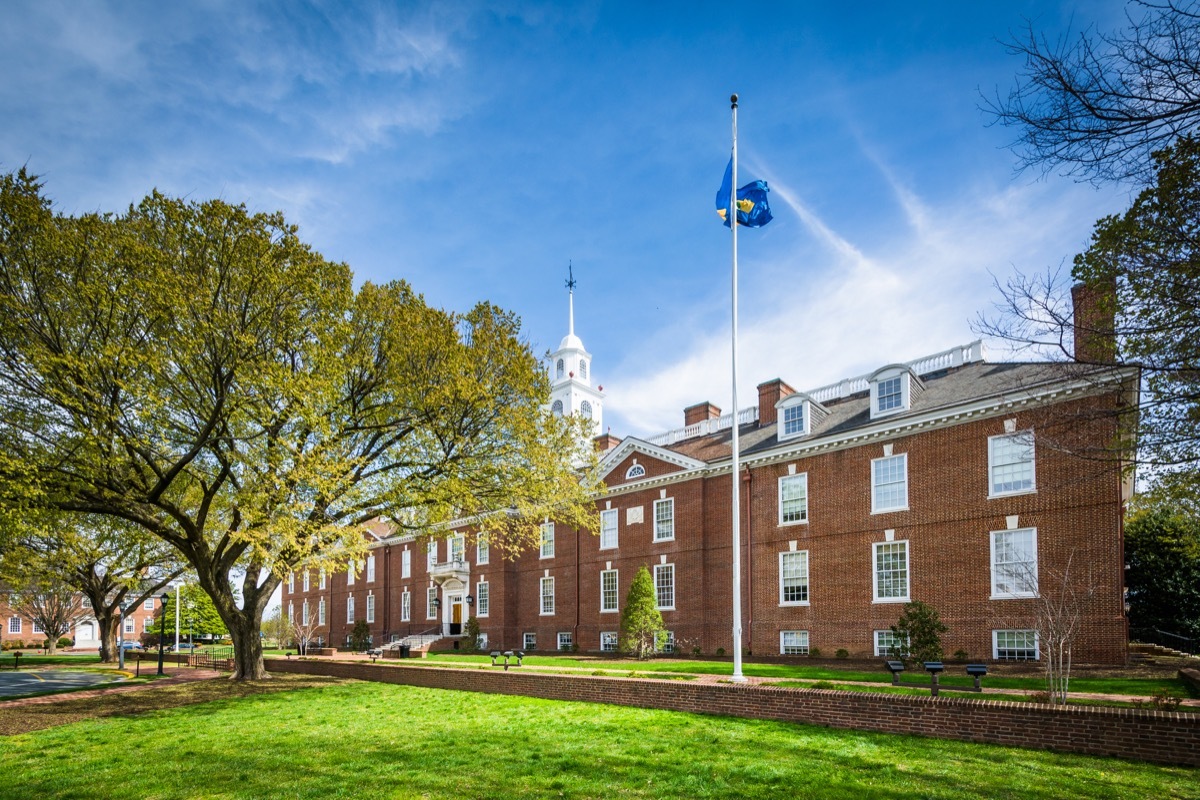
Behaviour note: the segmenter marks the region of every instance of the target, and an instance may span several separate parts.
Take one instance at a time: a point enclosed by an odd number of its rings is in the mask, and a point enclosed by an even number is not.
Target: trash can
[[[401,644],[399,648],[400,654],[400,658],[410,658],[410,646]]]

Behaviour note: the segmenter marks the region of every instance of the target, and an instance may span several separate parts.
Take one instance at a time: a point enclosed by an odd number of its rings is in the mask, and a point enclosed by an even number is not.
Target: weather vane
[[[573,291],[576,285],[576,281],[573,277],[573,270],[572,263],[569,259],[569,278],[565,285],[569,290]]]

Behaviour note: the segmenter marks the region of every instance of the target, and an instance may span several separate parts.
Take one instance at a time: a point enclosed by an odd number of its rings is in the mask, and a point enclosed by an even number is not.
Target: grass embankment
[[[823,729],[808,726],[378,684],[285,676],[253,685],[217,680],[81,701],[64,701],[54,721],[79,720],[52,729],[8,737],[0,748],[0,771],[19,778],[22,796],[43,798],[180,797],[266,798],[273,797],[695,797],[985,797],[1042,798],[1076,796],[1183,798],[1200,796],[1200,775],[1194,770],[947,741]],[[0,727],[31,710],[0,710]]]

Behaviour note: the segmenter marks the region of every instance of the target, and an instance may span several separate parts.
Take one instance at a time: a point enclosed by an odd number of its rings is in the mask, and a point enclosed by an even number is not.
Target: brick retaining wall
[[[704,684],[681,681],[548,674],[496,668],[462,669],[343,662],[266,660],[268,671],[340,677],[424,687],[619,705],[821,725],[828,727],[924,736],[1086,754],[1129,758],[1177,765],[1200,766],[1200,715],[1105,707],[1056,707],[1040,704],[880,694],[742,684]]]

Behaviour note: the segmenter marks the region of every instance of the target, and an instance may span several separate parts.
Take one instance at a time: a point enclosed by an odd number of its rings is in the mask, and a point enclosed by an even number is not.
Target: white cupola
[[[579,415],[591,421],[591,437],[599,436],[603,431],[602,420],[604,395],[600,387],[593,387],[591,357],[574,330],[573,290],[577,284],[569,267],[568,291],[568,331],[550,357],[549,374],[551,382],[551,409],[554,413]]]

